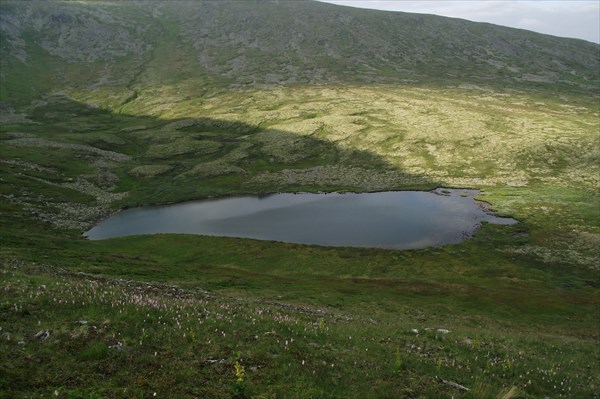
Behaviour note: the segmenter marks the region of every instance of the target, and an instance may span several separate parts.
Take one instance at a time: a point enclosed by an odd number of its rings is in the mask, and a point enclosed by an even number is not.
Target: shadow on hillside
[[[113,191],[128,192],[128,196],[113,205],[126,207],[173,202],[216,196],[257,193],[311,191],[378,191],[396,189],[421,189],[434,187],[436,183],[419,176],[414,176],[392,165],[380,155],[367,151],[344,148],[318,137],[319,129],[315,128],[314,134],[305,135],[254,126],[240,122],[202,117],[168,120],[155,117],[120,114],[94,107],[62,97],[54,97],[44,105],[36,108],[31,112],[31,119],[42,125],[32,125],[31,132],[41,139],[93,147],[100,150],[129,155],[131,160],[111,163],[111,172],[119,176]],[[91,165],[97,165],[104,160],[104,153],[82,149],[71,154]]]

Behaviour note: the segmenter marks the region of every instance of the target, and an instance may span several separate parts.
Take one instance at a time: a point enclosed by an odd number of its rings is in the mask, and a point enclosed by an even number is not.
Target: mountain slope
[[[477,84],[513,88],[545,88],[597,93],[599,87],[600,46],[580,40],[559,38],[521,30],[436,16],[355,9],[308,1],[278,2],[266,1],[88,2],[18,2],[4,1],[0,9],[2,64],[1,92],[3,101],[25,100],[48,90],[78,89],[119,91],[136,84],[148,86],[185,81],[199,87],[207,85],[220,87],[320,83],[374,83]],[[113,101],[126,101],[130,94]],[[27,76],[28,86],[24,87],[22,81]]]
[[[592,397],[598,390],[600,278],[600,169],[598,81],[598,45],[448,18],[351,9],[307,1],[210,1],[0,1],[0,355],[0,397],[138,398],[491,398]],[[429,190],[437,187],[478,188],[488,207],[521,223],[508,226],[483,224],[474,236],[459,244],[405,251],[310,246],[233,238],[184,235],[137,236],[95,241],[85,240],[81,233],[118,209],[206,198],[279,192]]]

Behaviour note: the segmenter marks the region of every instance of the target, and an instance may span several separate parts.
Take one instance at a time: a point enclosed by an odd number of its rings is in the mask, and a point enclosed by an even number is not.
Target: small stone
[[[109,346],[109,349],[116,349],[118,351],[123,351],[125,348],[125,344],[124,346],[121,342],[117,342],[117,343],[118,344]]]
[[[43,340],[47,339],[50,336],[50,332],[47,330],[42,330],[40,331],[34,335],[34,338],[42,339]]]

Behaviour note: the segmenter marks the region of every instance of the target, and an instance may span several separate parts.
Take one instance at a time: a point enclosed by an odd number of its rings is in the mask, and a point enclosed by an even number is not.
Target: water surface
[[[249,196],[195,201],[171,205],[129,209],[118,213],[100,223],[84,234],[93,240],[140,234],[179,233],[249,238],[328,246],[370,247],[404,249],[425,247],[460,242],[472,235],[481,222],[504,224],[517,223],[514,219],[497,217],[484,211],[473,198],[478,192],[474,190],[437,190],[433,192],[420,192],[408,191],[371,193],[279,194],[258,197]]]

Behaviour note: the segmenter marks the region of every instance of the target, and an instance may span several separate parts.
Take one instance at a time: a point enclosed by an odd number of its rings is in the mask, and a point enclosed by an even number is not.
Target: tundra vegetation
[[[600,166],[599,45],[439,17],[349,9],[311,2],[4,2],[0,4],[1,187],[0,398],[64,397],[69,398],[193,397],[320,398],[370,397],[443,398],[598,398],[600,250]],[[321,247],[243,239],[179,235],[136,236],[98,241],[85,240],[81,232],[121,208],[251,193],[431,189],[438,187],[478,188],[492,211],[520,220],[516,226],[483,225],[473,238],[460,244],[406,251]]]

